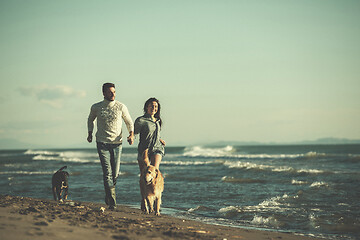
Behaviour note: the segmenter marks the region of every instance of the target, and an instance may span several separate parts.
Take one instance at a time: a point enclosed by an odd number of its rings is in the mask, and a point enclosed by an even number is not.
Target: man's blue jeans
[[[122,150],[122,144],[111,144],[107,143],[97,142],[97,149],[101,163],[102,168],[103,172],[103,176],[105,191],[106,195],[105,200],[106,203],[111,206],[115,206],[116,204],[115,187],[117,179],[119,175],[120,169],[120,157]]]

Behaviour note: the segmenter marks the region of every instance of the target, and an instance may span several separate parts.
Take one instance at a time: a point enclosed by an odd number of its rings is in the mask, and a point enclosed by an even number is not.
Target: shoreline
[[[71,201],[60,203],[53,200],[5,195],[0,195],[0,238],[4,240],[23,239],[36,237],[36,239],[67,239],[75,237],[80,240],[95,239],[196,239],[204,240],[207,239],[242,239],[267,240],[271,239],[294,240],[298,240],[302,239],[306,240],[323,239],[289,233],[234,227],[204,223],[193,220],[178,218],[163,214],[158,217],[153,214],[146,215],[142,213],[140,209],[135,209],[127,206],[117,205],[116,211],[112,211],[108,210],[105,204],[87,202]]]

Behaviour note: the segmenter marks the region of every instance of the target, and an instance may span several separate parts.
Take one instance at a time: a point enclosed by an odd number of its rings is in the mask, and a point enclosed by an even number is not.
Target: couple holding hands
[[[93,139],[94,120],[97,119],[97,127],[96,138],[97,148],[103,172],[105,192],[105,201],[111,210],[116,208],[116,198],[115,187],[117,179],[119,175],[120,167],[120,158],[122,150],[122,120],[126,125],[129,135],[126,139],[131,146],[134,142],[134,135],[140,134],[138,149],[138,164],[141,171],[145,165],[144,153],[146,149],[151,165],[158,169],[161,161],[165,153],[164,151],[165,141],[160,138],[160,133],[162,122],[160,115],[160,102],[155,98],[151,98],[146,101],[144,105],[144,115],[137,118],[134,124],[126,106],[115,99],[116,93],[114,83],[104,83],[102,89],[104,100],[92,105],[88,119],[88,134],[87,141],[91,143]]]

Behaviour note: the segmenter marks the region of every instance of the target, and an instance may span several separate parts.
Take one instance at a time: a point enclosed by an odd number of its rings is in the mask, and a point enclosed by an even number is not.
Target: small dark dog
[[[68,195],[68,179],[69,173],[62,170],[67,168],[67,166],[63,166],[65,167],[60,168],[57,172],[53,174],[52,181],[52,190],[55,202],[57,200],[59,200],[61,202],[64,200],[66,200]],[[62,195],[64,189],[64,196],[62,199]]]

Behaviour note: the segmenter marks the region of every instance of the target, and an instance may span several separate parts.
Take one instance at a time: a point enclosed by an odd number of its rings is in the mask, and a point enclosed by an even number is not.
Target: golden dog
[[[164,189],[164,179],[159,169],[151,165],[150,165],[148,157],[148,150],[145,150],[143,155],[144,161],[144,166],[140,176],[140,189],[142,198],[141,205],[141,210],[148,214],[155,211],[155,216],[160,216],[160,209],[162,193]]]

